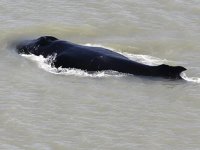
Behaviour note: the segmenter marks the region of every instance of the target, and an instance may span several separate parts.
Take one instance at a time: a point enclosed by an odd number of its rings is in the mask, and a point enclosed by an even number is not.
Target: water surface
[[[42,1],[21,0],[16,3],[11,0],[1,0],[0,5],[0,58],[0,131],[0,150],[64,150],[68,149],[79,150],[141,150],[185,150],[196,150],[200,148],[200,78],[199,56],[200,52],[200,2],[196,0],[153,0],[149,1],[139,0],[105,0],[99,1],[95,0],[57,1],[48,0]],[[132,59],[149,64],[157,64],[166,63],[172,65],[182,65],[189,69],[185,72],[187,81],[177,81],[158,78],[146,78],[112,72],[99,72],[91,75],[84,71],[71,69],[65,70],[58,74],[46,62],[44,58],[32,56],[21,56],[8,46],[10,41],[22,38],[36,38],[44,35],[52,35],[61,39],[85,45],[89,44],[110,48],[127,56]]]

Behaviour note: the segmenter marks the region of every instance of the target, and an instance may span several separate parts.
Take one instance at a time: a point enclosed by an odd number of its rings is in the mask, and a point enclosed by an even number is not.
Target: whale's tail
[[[187,69],[181,66],[171,66],[163,64],[156,67],[158,67],[157,73],[162,76],[167,78],[176,79],[182,79],[181,75],[180,77],[181,72],[186,71],[184,70],[188,70]]]

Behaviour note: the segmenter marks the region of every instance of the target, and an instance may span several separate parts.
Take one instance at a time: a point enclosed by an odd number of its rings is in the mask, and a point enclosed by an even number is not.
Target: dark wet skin
[[[74,68],[81,69],[87,71],[95,71],[112,70],[120,72],[125,73],[136,75],[147,76],[159,77],[175,79],[182,79],[180,75],[181,72],[186,70],[186,68],[179,66],[171,66],[163,64],[156,66],[151,66],[143,64],[133,61],[126,57],[118,53],[105,48],[99,47],[84,46],[61,40],[51,36],[45,36],[34,40],[24,41],[17,44],[16,48],[19,54],[33,54],[38,56],[41,55],[45,57],[55,55],[56,57],[52,64],[54,66],[57,68],[61,67],[64,68]]]

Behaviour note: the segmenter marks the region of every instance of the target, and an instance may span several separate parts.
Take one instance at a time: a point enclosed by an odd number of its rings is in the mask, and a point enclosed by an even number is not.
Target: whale
[[[89,46],[78,44],[73,43],[68,41],[62,40],[52,36],[43,36],[36,39],[29,40],[25,40],[18,42],[15,46],[17,53],[21,54],[34,55],[38,56],[41,55],[45,58],[52,56],[54,56],[54,60],[52,61],[51,65],[57,68],[74,68],[79,69],[90,72],[103,71],[110,70],[128,74],[142,76],[157,77],[173,79],[183,79],[179,74],[187,69],[182,66],[171,66],[166,64],[162,64],[154,66],[144,64],[134,61],[123,55],[107,48],[99,47]]]

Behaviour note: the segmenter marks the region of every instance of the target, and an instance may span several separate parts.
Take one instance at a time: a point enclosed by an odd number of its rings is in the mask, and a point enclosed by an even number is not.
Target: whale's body
[[[169,78],[177,79],[181,79],[180,74],[182,71],[187,70],[181,66],[169,66],[164,64],[156,66],[151,66],[143,64],[133,61],[126,57],[118,53],[108,49],[100,47],[83,46],[83,45],[76,44],[66,41],[60,40],[54,37],[50,36],[45,36],[34,40],[26,41],[19,43],[16,47],[18,53],[27,54],[33,54],[38,56],[41,55],[45,57],[55,55],[55,59],[52,63],[56,68],[60,67],[65,68],[75,68],[84,70],[89,71],[93,71],[112,70],[124,73],[127,73],[135,75],[149,76]]]

